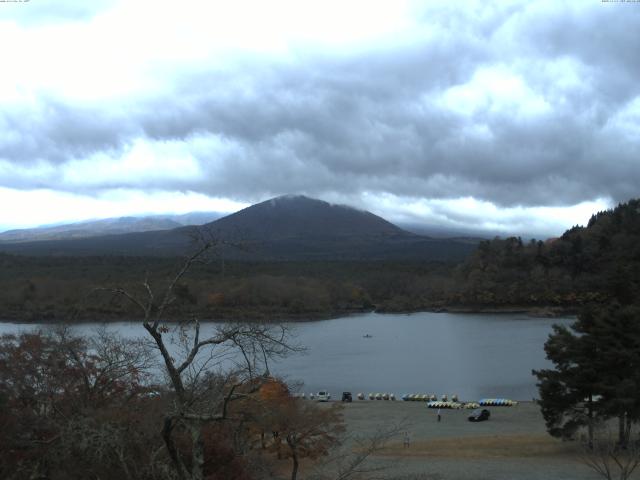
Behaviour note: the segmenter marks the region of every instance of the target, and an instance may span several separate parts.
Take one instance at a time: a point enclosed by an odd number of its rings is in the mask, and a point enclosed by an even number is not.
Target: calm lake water
[[[476,400],[483,397],[503,397],[528,401],[538,396],[531,370],[543,368],[549,365],[545,358],[543,346],[554,323],[569,324],[573,319],[539,319],[517,314],[458,314],[425,312],[406,315],[368,313],[330,320],[290,324],[296,335],[295,341],[307,347],[306,354],[289,357],[272,366],[272,371],[290,380],[304,381],[302,390],[308,393],[326,389],[336,398],[342,391],[394,393],[398,396],[407,393],[457,394],[464,400]],[[114,323],[107,326],[127,337],[143,336],[145,332],[139,323]],[[35,325],[0,323],[0,334],[32,329]],[[88,323],[75,327],[79,333],[89,334],[100,325]],[[367,333],[372,338],[363,338]]]

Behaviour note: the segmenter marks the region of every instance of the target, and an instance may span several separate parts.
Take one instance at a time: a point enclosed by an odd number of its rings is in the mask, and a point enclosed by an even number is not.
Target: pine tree
[[[580,428],[587,426],[589,434],[589,443],[593,443],[593,432],[594,420],[597,413],[596,403],[594,399],[598,398],[598,382],[599,376],[595,362],[593,344],[575,333],[579,320],[569,329],[563,326],[554,326],[554,332],[545,344],[546,357],[554,363],[555,368],[532,372],[537,376],[540,395],[539,401],[548,432],[555,437],[566,439],[572,438]]]
[[[583,333],[586,340],[595,338],[597,349],[597,360],[600,377],[598,388],[602,395],[601,408],[605,417],[617,417],[619,424],[618,442],[623,446],[628,443],[632,423],[640,420],[640,308],[633,306],[622,306],[615,304],[584,312],[580,322],[587,328]]]
[[[548,431],[551,435],[564,439],[573,437],[579,429],[586,426],[588,430],[589,444],[593,443],[593,428],[596,422],[618,417],[619,423],[618,442],[625,446],[629,439],[631,424],[640,420],[640,308],[613,304],[585,310],[571,327],[554,326],[554,332],[545,344],[546,357],[554,363],[555,368],[532,372],[537,376],[540,395],[539,401]]]

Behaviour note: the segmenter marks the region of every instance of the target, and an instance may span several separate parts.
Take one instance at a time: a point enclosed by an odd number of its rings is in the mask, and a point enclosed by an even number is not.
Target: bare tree
[[[326,462],[317,465],[316,473],[311,477],[315,480],[374,480],[387,478],[387,473],[394,465],[387,462],[383,465],[373,462],[372,457],[384,450],[390,442],[399,436],[407,429],[408,423],[404,420],[397,424],[382,426],[371,436],[351,435],[342,439],[343,451],[334,451]]]
[[[222,324],[215,326],[214,331],[202,336],[200,320],[195,317],[178,325],[177,332],[178,354],[171,350],[172,335],[171,330],[164,322],[167,309],[176,299],[176,286],[195,264],[205,262],[221,243],[215,240],[203,241],[200,235],[201,244],[197,251],[188,257],[158,296],[146,278],[142,285],[144,294],[136,294],[124,288],[103,289],[125,298],[138,307],[143,316],[142,325],[153,341],[160,354],[165,371],[168,377],[173,399],[171,407],[166,413],[162,430],[163,440],[179,479],[204,479],[205,453],[203,427],[218,422],[223,422],[230,418],[230,404],[239,399],[245,398],[258,390],[262,380],[268,373],[268,361],[273,358],[286,355],[298,349],[289,344],[290,338],[288,329],[281,325],[274,326],[255,323],[243,324]],[[175,438],[180,431],[186,432],[191,442],[190,458],[184,457]]]
[[[95,402],[103,402],[115,393],[119,394],[122,387],[122,382],[126,380],[126,385],[137,385],[136,391],[131,391],[129,395],[139,394],[144,390],[148,389],[153,359],[152,351],[142,342],[137,339],[127,339],[102,327],[95,330],[93,335],[86,337],[78,337],[68,325],[63,324],[53,329],[51,335],[71,361],[82,380],[84,405],[98,406]]]
[[[640,446],[637,441],[630,441],[623,445],[613,437],[606,429],[600,428],[599,436],[598,434],[592,444],[584,444],[581,455],[582,462],[606,480],[628,480],[640,464]]]
[[[339,444],[340,435],[344,432],[341,407],[335,404],[329,408],[323,408],[304,400],[290,397],[271,407],[273,413],[271,417],[273,432],[277,437],[274,446],[277,450],[280,458],[282,442],[286,445],[285,456],[292,460],[291,480],[297,480],[301,458],[315,459],[328,455],[331,449]]]

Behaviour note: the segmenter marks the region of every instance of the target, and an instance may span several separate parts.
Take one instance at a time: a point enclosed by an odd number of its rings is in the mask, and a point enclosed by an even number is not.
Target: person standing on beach
[[[404,439],[404,446],[405,448],[409,448],[410,444],[410,440],[409,433],[407,432],[405,432]]]
[[[437,422],[440,422],[441,420],[441,410],[442,409],[438,408],[437,413]]]

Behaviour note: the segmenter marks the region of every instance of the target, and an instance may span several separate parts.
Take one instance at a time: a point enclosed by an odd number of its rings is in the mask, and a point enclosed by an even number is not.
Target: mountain
[[[260,203],[199,227],[190,226],[166,230],[141,232],[76,239],[13,243],[0,243],[0,251],[32,255],[136,255],[169,256],[182,255],[194,248],[194,239],[203,234],[209,238],[215,238],[236,246],[225,246],[220,252],[223,257],[247,260],[394,260],[409,259],[432,260],[459,260],[466,257],[475,247],[473,243],[448,239],[435,239],[410,233],[371,213],[302,196],[282,196]]]
[[[466,228],[461,228],[445,226],[419,224],[413,223],[403,222],[396,224],[402,229],[415,234],[435,238],[454,238],[463,239],[477,243],[487,239],[504,236],[504,232],[488,230],[482,230]]]
[[[103,235],[171,229],[181,226],[178,222],[162,217],[157,218],[151,217],[122,217],[80,222],[70,224],[11,230],[0,233],[0,241],[7,242],[26,242],[48,240],[57,240],[93,237]]]
[[[251,206],[207,225],[213,232],[226,236],[232,233],[246,240],[275,241],[294,238],[321,238],[358,237],[362,236],[373,237],[414,236],[380,217],[368,212],[341,205],[337,205],[303,196],[293,196],[289,195],[275,198]]]
[[[26,242],[50,240],[63,240],[85,238],[107,235],[174,229],[181,226],[194,225],[201,225],[219,219],[223,215],[216,212],[191,212],[186,214],[174,215],[153,215],[138,217],[124,217],[85,221],[75,223],[11,230],[0,233],[0,242]]]
[[[212,222],[226,215],[218,212],[209,211],[211,212],[190,212],[185,214],[175,215],[163,215],[162,217],[172,220],[184,226],[197,225],[201,225]]]

